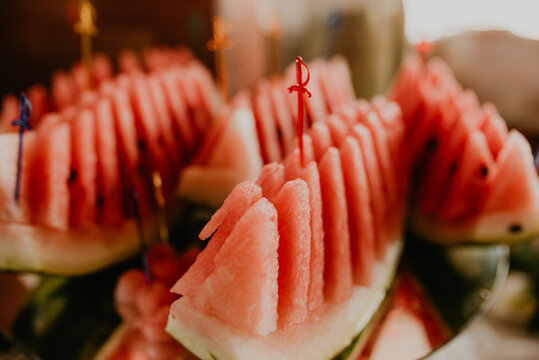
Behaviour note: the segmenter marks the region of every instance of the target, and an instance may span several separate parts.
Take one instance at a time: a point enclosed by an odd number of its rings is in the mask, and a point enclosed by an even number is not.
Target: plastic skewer
[[[20,186],[21,170],[23,151],[23,136],[25,130],[33,130],[28,122],[32,111],[32,107],[30,102],[24,93],[21,93],[20,98],[20,109],[19,118],[11,122],[12,126],[19,126],[19,142],[18,153],[17,168],[16,181],[14,193],[14,199],[17,204],[20,196]]]
[[[139,240],[140,254],[144,275],[146,284],[150,284],[152,282],[152,278],[149,266],[149,263],[147,255],[147,250],[143,227],[142,219],[140,211],[139,199],[137,191],[134,188],[132,191],[132,196],[134,212],[135,220],[137,228],[138,238]]]
[[[289,93],[296,91],[297,93],[297,101],[298,105],[297,110],[297,129],[298,141],[300,153],[300,162],[302,167],[304,165],[303,146],[303,121],[304,123],[303,114],[303,97],[304,93],[309,99],[311,96],[311,94],[305,87],[309,81],[310,77],[310,73],[308,68],[302,60],[301,56],[296,56],[296,78],[297,84],[292,86],[287,89]],[[302,68],[303,66],[307,72],[307,78],[303,83]]]
[[[215,16],[213,22],[213,39],[208,42],[207,45],[208,49],[215,52],[217,76],[223,101],[228,105],[229,99],[229,85],[227,69],[227,65],[226,50],[232,47],[232,43],[228,38],[226,33],[227,31],[227,25],[221,16]]]
[[[74,30],[81,36],[81,57],[86,73],[86,89],[92,89],[92,44],[91,37],[97,35],[97,29],[95,25],[96,12],[95,9],[89,0],[80,0],[79,5],[79,18],[77,22],[74,26]]]

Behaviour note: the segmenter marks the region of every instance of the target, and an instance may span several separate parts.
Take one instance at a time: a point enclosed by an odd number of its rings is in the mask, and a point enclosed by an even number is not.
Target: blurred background
[[[349,61],[357,96],[369,98],[386,90],[405,54],[413,49],[413,44],[425,39],[437,44],[433,55],[443,57],[447,61],[464,87],[475,89],[481,102],[492,101],[510,125],[519,129],[530,139],[535,150],[539,134],[539,24],[536,19],[539,9],[538,0],[314,0],[277,1],[259,0],[199,0],[195,1],[177,0],[118,0],[112,1],[92,0],[97,12],[98,35],[93,39],[93,51],[106,53],[114,59],[121,50],[128,48],[139,52],[151,45],[184,45],[193,51],[199,59],[214,70],[214,55],[205,46],[212,37],[212,19],[215,14],[221,14],[230,26],[228,33],[233,45],[228,51],[228,70],[232,91],[251,86],[258,79],[284,69],[299,54],[307,60],[342,53]],[[71,30],[78,17],[77,0],[19,0],[0,2],[0,96],[21,91],[38,82],[49,87],[51,74],[58,69],[69,69],[80,56],[79,36]],[[486,318],[452,343],[448,350],[435,355],[440,359],[537,359],[539,352],[539,324],[538,305],[539,281],[539,245],[538,241],[513,248],[511,254],[512,270],[501,297]]]

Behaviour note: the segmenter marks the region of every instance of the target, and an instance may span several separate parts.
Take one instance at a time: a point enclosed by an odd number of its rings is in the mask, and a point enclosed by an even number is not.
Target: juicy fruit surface
[[[381,182],[377,184],[379,201],[396,205],[378,213],[373,211],[374,197],[357,198],[364,191],[371,192],[370,179],[364,172],[363,151],[357,141],[367,142],[368,149],[375,150],[370,129],[360,124],[374,110],[369,104],[364,113],[354,110],[346,121],[338,115],[333,118],[333,136],[329,127],[314,125],[311,132],[321,131],[322,146],[317,145],[316,134],[312,139],[311,162],[301,164],[297,147],[281,164],[274,163],[264,166],[256,185],[248,181],[237,186],[200,234],[202,239],[213,236],[190,270],[178,281],[173,290],[184,296],[173,305],[168,324],[169,332],[200,357],[242,358],[248,354],[252,357],[287,358],[302,350],[281,349],[278,344],[288,335],[303,345],[318,337],[313,334],[328,325],[336,313],[344,315],[353,304],[375,302],[385,298],[376,294],[377,301],[369,297],[385,288],[389,279],[379,274],[393,273],[398,245],[390,234],[400,234],[400,212],[391,212],[402,208],[404,191],[388,192]],[[326,358],[334,356],[347,347],[365,325],[361,306],[331,340],[317,345]],[[380,172],[380,152],[372,151],[369,165]],[[276,216],[272,221],[255,207],[262,201]],[[375,223],[389,229],[375,239],[374,235]],[[259,198],[254,205],[245,199],[245,190]],[[365,225],[362,229],[357,228],[351,240],[350,223]],[[276,348],[264,356],[260,351],[270,344]],[[250,338],[248,345],[237,347],[231,344]],[[314,336],[310,340],[298,335],[298,329]],[[389,152],[389,140],[378,143]],[[208,335],[212,340],[211,351],[205,346]],[[251,230],[257,228],[259,235],[254,242]],[[268,230],[269,224],[277,227],[275,235]],[[271,247],[262,248],[264,242],[271,241]],[[228,340],[221,331],[233,333]],[[321,153],[316,162],[316,145]],[[380,102],[379,107],[383,109],[389,103]],[[270,342],[261,347],[260,339]],[[352,166],[351,171],[345,170],[343,165]],[[374,248],[379,248],[378,262]],[[355,137],[359,125],[361,136]],[[375,284],[369,292],[367,285]],[[375,130],[381,132],[386,128],[380,127]],[[392,161],[385,166],[396,166]],[[264,317],[261,309],[267,309]],[[256,209],[258,216],[251,215]],[[366,211],[372,216],[363,216]],[[240,245],[240,236],[245,243]]]
[[[156,225],[151,220],[157,209],[153,174],[156,170],[161,179],[163,197],[170,200],[184,163],[191,160],[195,146],[214,117],[210,99],[201,99],[201,95],[212,97],[215,91],[212,81],[205,77],[203,68],[193,59],[175,59],[175,55],[152,53],[153,62],[160,58],[154,66],[156,73],[135,72],[113,76],[105,59],[98,60],[94,91],[85,91],[83,65],[75,66],[72,74],[58,73],[53,82],[54,104],[50,105],[39,103],[43,96],[33,95],[43,116],[31,119],[35,130],[24,135],[28,140],[23,153],[20,211],[13,211],[14,201],[7,199],[0,203],[0,224],[6,231],[1,241],[0,268],[76,273],[99,268],[119,259],[133,254],[133,241],[127,239],[131,234],[117,236],[123,230],[131,227],[134,211],[132,199],[133,191],[137,191],[140,211],[150,226]],[[176,91],[177,102],[186,104],[185,118],[179,119],[171,115],[167,100],[167,90],[157,73],[166,69],[184,77],[169,85],[178,90],[190,71],[189,82],[198,95],[189,99],[184,92]],[[177,133],[175,121],[198,128],[197,133],[184,135],[191,140],[188,147],[180,143],[184,137]],[[0,133],[0,142],[13,142],[9,150],[18,148],[11,139],[12,134]],[[57,265],[53,262],[55,245],[59,249],[70,249],[70,256],[57,252]],[[73,259],[82,259],[85,251],[92,253],[78,267]],[[114,234],[117,238],[109,250],[106,245],[110,240],[106,237]],[[10,151],[8,162],[15,164],[17,160]],[[155,239],[155,226],[150,233],[149,239]],[[54,239],[45,238],[50,234],[57,234]],[[95,237],[95,245],[89,243],[91,237]],[[230,180],[236,183],[240,180],[236,177]],[[62,241],[74,241],[63,245]]]
[[[277,310],[278,294],[277,277],[279,266],[277,255],[277,249],[279,245],[279,235],[277,221],[277,212],[272,204],[264,198],[252,205],[239,220],[227,239],[214,259],[215,269],[204,281],[194,294],[185,294],[186,298],[195,298],[202,309],[212,314],[237,328],[258,334],[263,336],[275,330],[277,325]],[[214,301],[218,297],[221,301]]]
[[[474,92],[462,90],[449,69],[440,61],[432,61],[425,65],[419,59],[408,59],[397,78],[392,94],[393,99],[401,105],[406,126],[405,137],[410,144],[406,160],[414,174],[411,192],[411,229],[423,237],[440,242],[482,242],[516,241],[539,233],[539,224],[533,220],[539,213],[537,205],[539,186],[530,148],[525,138],[515,130],[508,132],[507,127],[492,104],[480,106]],[[507,160],[508,155],[512,158],[510,169]]]
[[[149,269],[152,279],[151,283],[146,283],[144,273],[140,270],[130,270],[126,272],[119,278],[114,291],[115,306],[122,319],[122,324],[108,342],[97,355],[95,359],[102,360],[139,359],[164,359],[183,358],[189,352],[164,331],[168,313],[169,306],[178,297],[168,291],[168,290],[178,276],[181,276],[194,261],[198,250],[192,247],[180,257],[171,246],[159,244],[151,248],[148,254]]]

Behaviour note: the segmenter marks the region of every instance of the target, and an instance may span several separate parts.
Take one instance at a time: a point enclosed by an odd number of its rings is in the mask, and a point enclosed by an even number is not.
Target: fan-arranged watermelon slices
[[[394,118],[381,121],[376,109],[366,102],[359,102],[348,108],[347,114],[334,115],[326,122],[316,122],[309,134],[304,135],[305,164],[300,164],[298,148],[281,162],[265,165],[256,183],[249,180],[236,186],[199,235],[204,239],[212,238],[190,269],[178,281],[171,290],[182,295],[171,307],[167,331],[193,353],[203,359],[329,359],[345,351],[351,355],[361,342],[361,335],[383,301],[392,281],[400,255],[404,188],[398,181],[399,168],[389,154],[400,150],[387,140],[391,137],[400,144],[400,112],[387,113]],[[396,106],[386,102],[381,108]]]
[[[180,171],[193,155],[202,136],[210,126],[214,111],[212,103],[216,93],[210,74],[200,63],[193,59],[183,62],[171,62],[149,73],[134,72],[103,81],[97,90],[82,92],[62,109],[35,120],[35,130],[24,134],[21,182],[21,196],[18,203],[13,199],[16,177],[18,134],[0,133],[0,160],[2,167],[0,186],[0,268],[66,274],[79,274],[93,271],[134,255],[139,249],[136,225],[133,219],[132,190],[137,190],[147,239],[155,238],[157,223],[152,172],[159,171],[164,195],[169,200],[173,195]]]
[[[526,139],[516,130],[508,131],[506,124],[491,104],[480,105],[474,92],[462,90],[447,65],[439,60],[433,60],[426,66],[418,58],[409,58],[404,64],[397,78],[391,97],[400,104],[406,129],[405,142],[407,146],[406,159],[414,173],[409,210],[411,230],[434,242],[513,242],[539,235],[539,185],[530,147]]]

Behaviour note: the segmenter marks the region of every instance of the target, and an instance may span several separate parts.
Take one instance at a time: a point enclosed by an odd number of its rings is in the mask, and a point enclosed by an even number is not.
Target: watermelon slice
[[[431,215],[427,215],[418,211],[414,213],[412,223],[413,229],[420,235],[433,241],[446,242],[472,241],[489,242],[513,242],[539,235],[539,226],[535,223],[539,212],[539,185],[537,181],[533,158],[530,147],[526,139],[518,131],[512,130],[498,156],[490,174],[486,174],[492,185],[485,189],[483,194],[480,193],[481,207],[473,215],[447,220]],[[473,154],[461,159],[462,166],[468,169],[468,165],[477,164],[477,155]],[[467,198],[461,198],[457,205],[467,208]],[[478,174],[474,172],[470,176],[477,178]],[[479,177],[485,173],[481,169]]]
[[[408,60],[397,79],[393,94],[394,99],[399,102],[403,110],[406,140],[410,147],[407,160],[414,170],[411,201],[411,229],[423,237],[437,242],[510,242],[536,236],[539,228],[531,219],[537,217],[537,193],[539,186],[530,148],[524,137],[517,132],[511,132],[508,136],[507,127],[493,106],[488,104],[480,109],[476,94],[468,90],[464,92],[446,65],[439,60],[430,62],[427,66],[417,60]],[[429,144],[437,145],[424,151]]]
[[[209,146],[208,157],[200,164],[186,166],[183,170],[177,192],[179,196],[194,202],[210,204],[217,207],[221,205],[228,193],[240,182],[247,179],[256,179],[263,165],[256,133],[255,120],[251,109],[243,106],[238,106],[233,111],[222,128],[217,126],[214,130],[219,131],[219,136],[215,136],[216,141]],[[219,181],[213,176],[219,176]]]
[[[299,179],[286,182],[273,201],[278,215],[278,230],[280,236],[278,250],[278,284],[279,288],[278,295],[279,300],[278,305],[279,323],[283,326],[291,326],[306,320],[308,308],[308,293],[310,277],[311,243],[310,212],[309,187],[305,181]]]
[[[291,180],[299,178],[305,180],[309,188],[309,195],[311,219],[310,218],[311,234],[311,241],[310,278],[308,296],[308,306],[311,311],[318,309],[323,304],[324,298],[324,280],[323,276],[324,272],[324,230],[322,214],[322,202],[320,186],[320,179],[317,164],[313,161],[309,162],[304,168],[300,164],[299,151],[296,150],[285,159],[285,176],[287,180]]]
[[[264,166],[257,180],[257,184],[262,188],[262,192],[264,197],[270,200],[274,198],[281,189],[285,182],[284,168],[282,164],[275,163],[271,163]]]
[[[90,110],[82,111],[70,121],[71,136],[71,143],[72,155],[69,181],[70,201],[70,224],[75,227],[79,226],[86,227],[94,223],[97,218],[97,160],[95,119],[93,114]]]
[[[15,133],[0,134],[0,146],[2,149],[0,163],[4,165],[0,175],[0,223],[8,222],[23,223],[30,223],[31,219],[30,205],[30,188],[31,166],[35,151],[36,136],[35,132],[25,132],[23,142],[23,155],[21,165],[21,172],[19,202],[15,203],[14,196],[16,179],[18,155],[19,139],[19,135]]]
[[[322,158],[319,164],[321,192],[322,196],[325,242],[325,257],[324,276],[326,297],[336,302],[342,301],[350,296],[353,280],[350,247],[350,233],[348,225],[348,214],[342,167],[338,150],[332,146]]]

